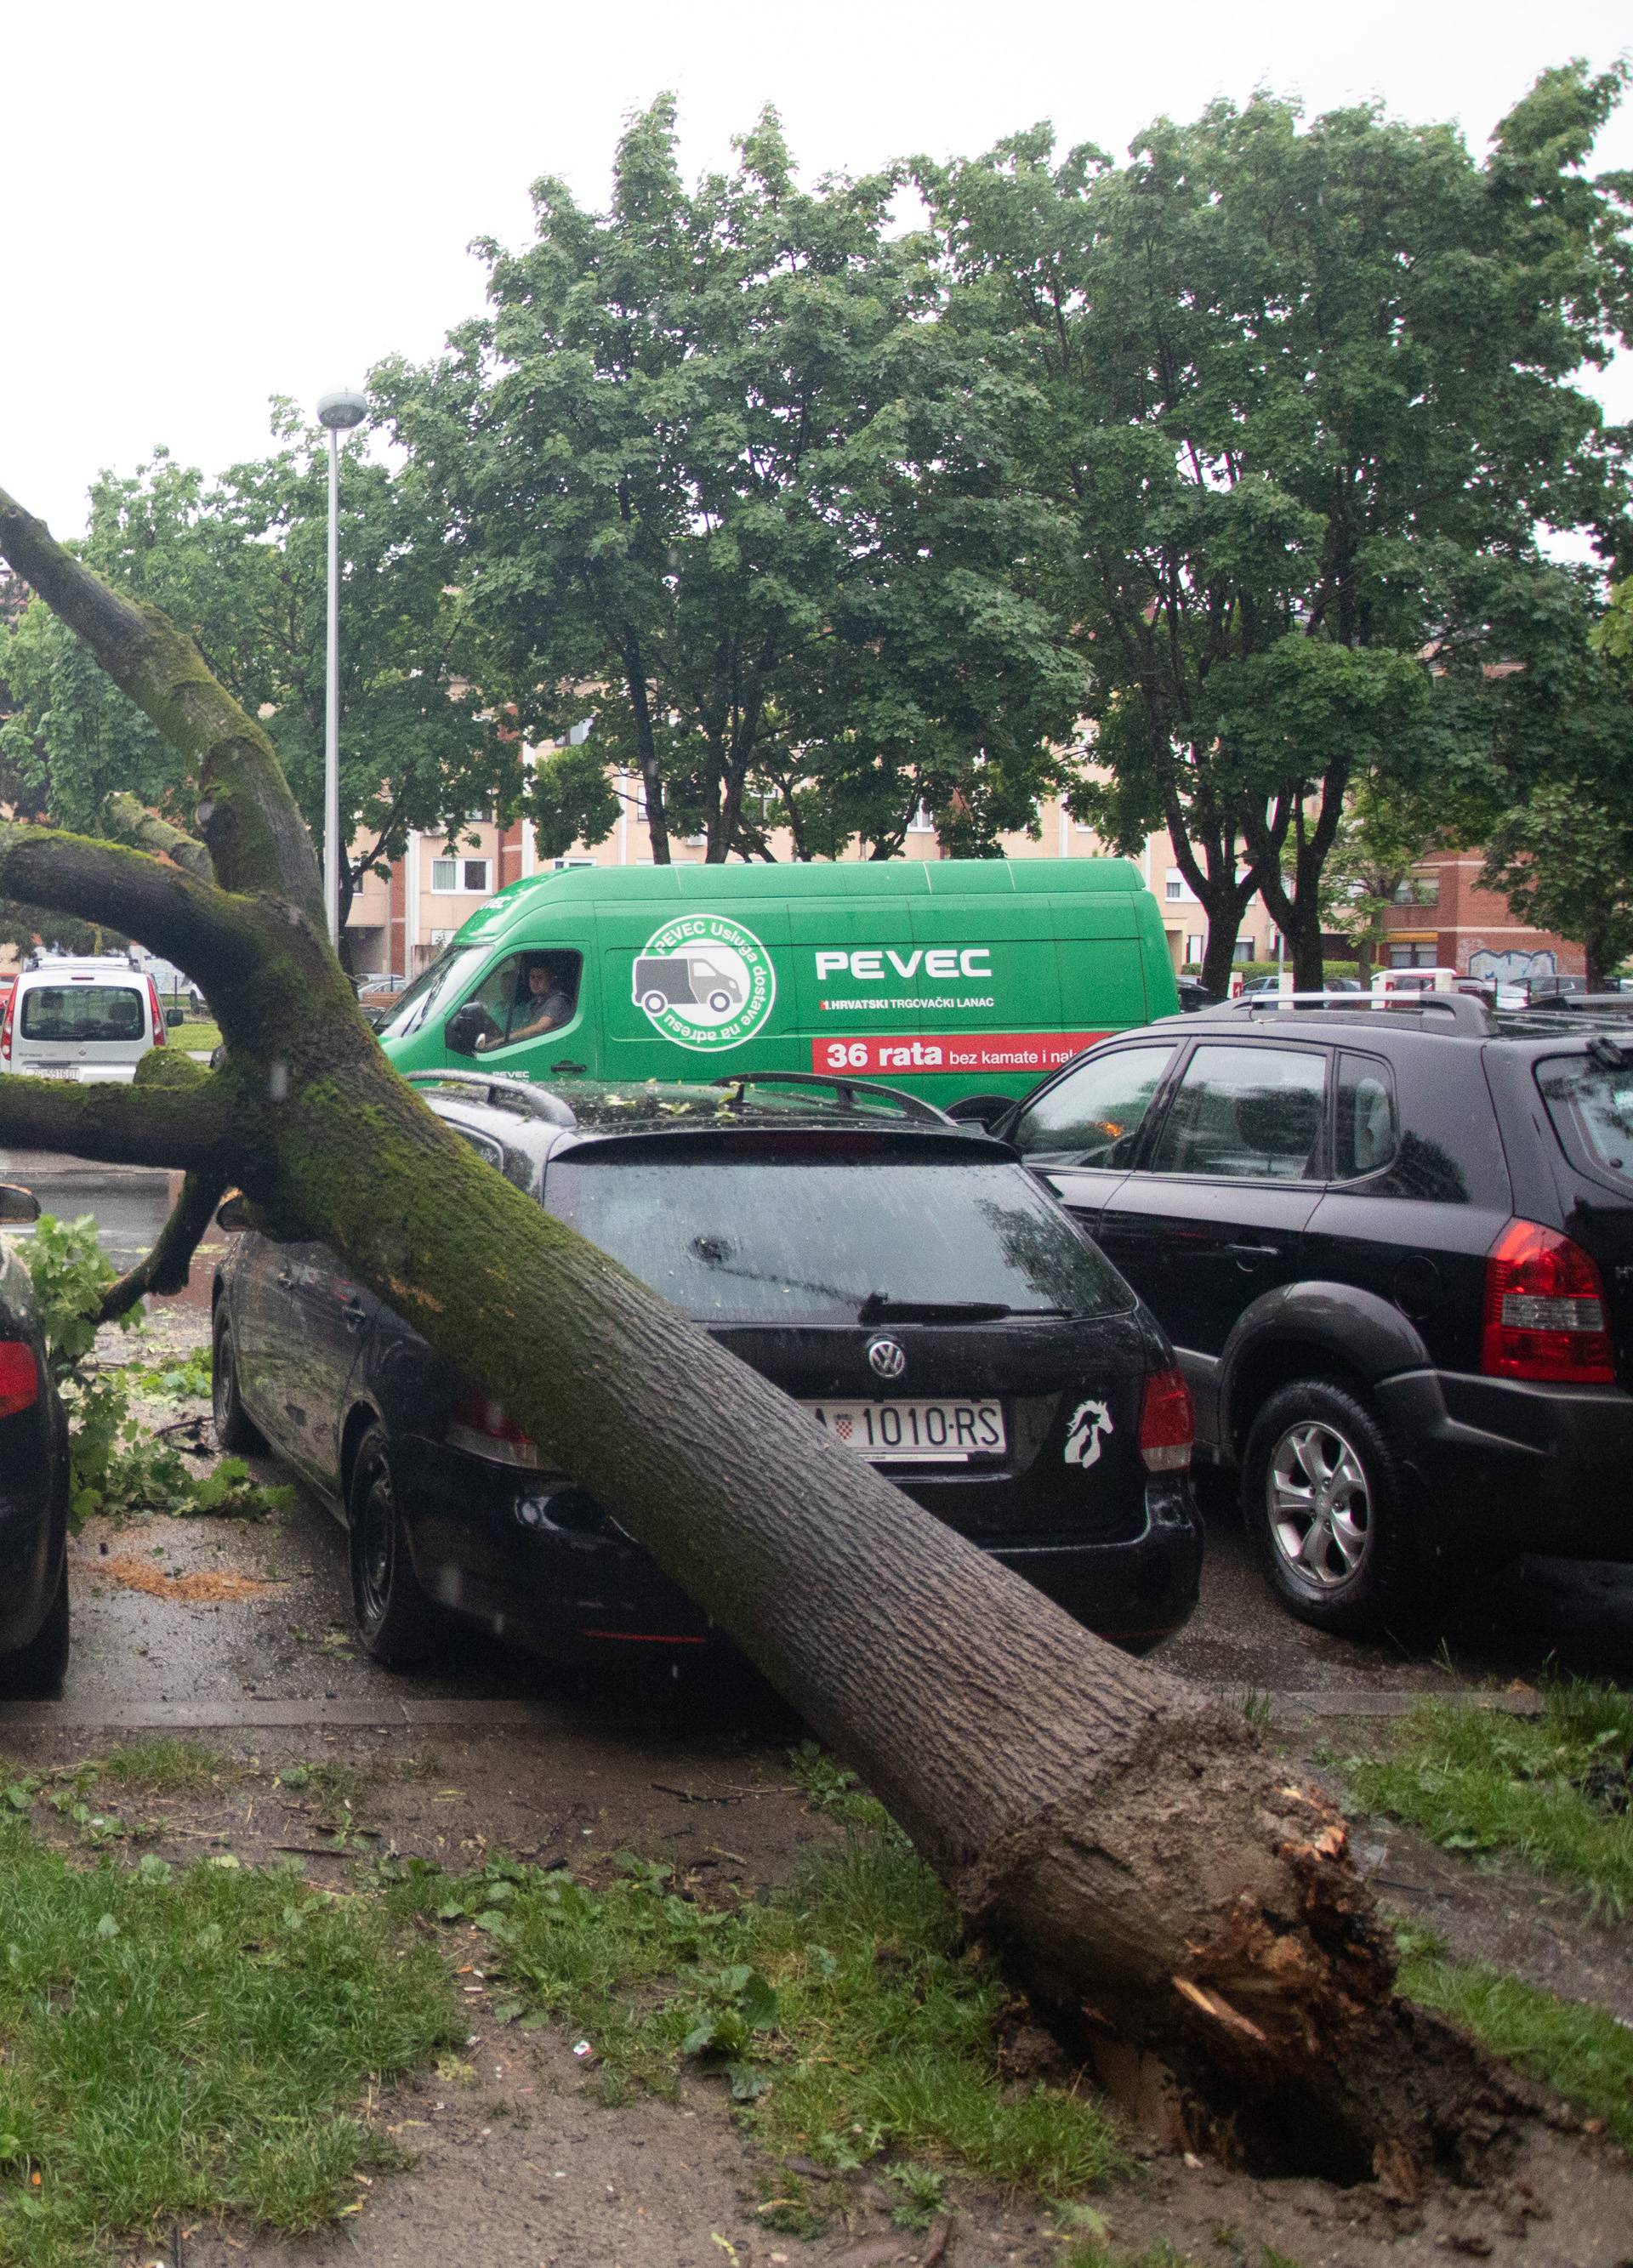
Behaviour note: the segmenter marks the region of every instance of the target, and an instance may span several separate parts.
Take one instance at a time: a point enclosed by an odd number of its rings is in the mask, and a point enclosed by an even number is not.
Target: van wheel
[[[708,1005],[712,1012],[717,1014],[724,1014],[729,1010],[731,1004],[730,997],[723,991],[715,991],[709,996]]]
[[[68,1571],[65,1555],[52,1600],[39,1631],[26,1646],[0,1658],[0,1695],[26,1698],[48,1697],[59,1692],[69,1663],[70,1646],[70,1614]]]
[[[1253,1421],[1243,1462],[1242,1501],[1251,1543],[1280,1602],[1305,1623],[1336,1633],[1374,1633],[1407,1618],[1408,1607],[1422,1604],[1423,1577],[1408,1531],[1404,1490],[1396,1461],[1372,1413],[1353,1393],[1324,1380],[1303,1380],[1282,1388],[1268,1398]]]
[[[641,1005],[647,1014],[655,1015],[662,1012],[668,1005],[667,995],[656,990],[650,990],[642,996]]]
[[[236,1353],[223,1301],[218,1304],[212,1328],[211,1403],[213,1428],[219,1450],[225,1454],[245,1454],[266,1450],[265,1439],[245,1411],[239,1394]]]
[[[359,1446],[347,1493],[351,1574],[355,1613],[363,1643],[373,1658],[392,1669],[416,1668],[436,1652],[441,1617],[415,1573],[395,1487],[385,1429],[372,1425]]]

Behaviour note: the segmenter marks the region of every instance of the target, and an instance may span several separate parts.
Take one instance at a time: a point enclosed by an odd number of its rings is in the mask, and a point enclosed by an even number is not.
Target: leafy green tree
[[[1461,615],[1472,558],[1547,581],[1537,526],[1625,532],[1622,444],[1572,375],[1605,362],[1629,327],[1628,180],[1584,170],[1627,75],[1571,66],[1543,74],[1476,162],[1452,128],[1407,126],[1369,104],[1311,121],[1275,98],[1212,105],[1193,125],[1158,121],[1120,167],[1088,146],[1057,159],[1047,128],[1016,136],[975,163],[917,166],[954,284],[950,318],[979,338],[1011,393],[1017,452],[1068,534],[1018,563],[1023,588],[1053,593],[1063,641],[1093,662],[1096,755],[1112,774],[1080,790],[1081,807],[1126,833],[1156,817],[1211,921],[1206,977],[1222,982],[1248,888],[1260,888],[1289,938],[1300,984],[1319,980],[1322,879],[1352,787],[1419,791],[1437,780],[1477,720],[1482,616]],[[1431,678],[1418,658],[1437,643],[1457,659]]]
[[[1047,613],[1014,586],[1012,561],[1038,540],[1038,513],[984,407],[979,357],[934,320],[940,287],[921,239],[892,232],[896,173],[801,187],[774,113],[739,142],[735,168],[686,189],[676,167],[674,104],[667,96],[632,120],[618,147],[610,211],[585,212],[558,180],[536,185],[536,239],[514,253],[487,243],[490,313],[454,335],[447,357],[426,369],[388,363],[372,380],[430,508],[443,513],[460,553],[459,579],[492,656],[487,689],[511,703],[524,729],[560,740],[593,716],[591,740],[540,762],[528,795],[543,851],[606,836],[626,794],[640,798],[660,863],[677,835],[706,837],[708,858],[769,853],[768,829],[786,821],[802,855],[823,855],[856,832],[880,855],[897,847],[921,802],[959,848],[989,850],[1004,826],[1024,824],[1058,773],[1051,743],[1069,731],[1084,688],[1082,662],[1050,637]]]
[[[1506,672],[1493,690],[1500,724],[1496,744],[1506,784],[1506,804],[1489,834],[1485,882],[1504,891],[1518,915],[1583,946],[1590,990],[1602,985],[1633,948],[1633,642],[1624,637],[1624,604],[1617,593],[1609,607],[1600,605],[1586,577],[1561,574],[1562,631],[1527,668]]]
[[[266,459],[233,467],[216,482],[160,452],[129,476],[104,475],[93,487],[85,556],[125,593],[160,604],[192,634],[217,676],[265,723],[308,824],[322,838],[327,505],[327,438],[283,401],[274,406],[277,449]],[[341,812],[351,857],[342,862],[343,919],[360,873],[401,854],[410,829],[459,831],[472,817],[515,804],[521,777],[519,740],[468,690],[475,645],[464,601],[451,583],[440,528],[417,507],[410,483],[349,443],[342,476]],[[28,810],[83,830],[98,828],[109,794],[123,790],[177,823],[189,824],[186,788],[173,752],[44,607],[35,602],[0,637],[0,675],[11,686],[17,709],[0,728],[0,789]]]

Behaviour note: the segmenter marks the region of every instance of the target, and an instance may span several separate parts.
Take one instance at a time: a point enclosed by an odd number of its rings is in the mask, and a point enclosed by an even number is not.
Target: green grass
[[[1381,1756],[1346,1759],[1343,1771],[1361,1807],[1409,1822],[1448,1850],[1514,1858],[1555,1880],[1588,1890],[1598,1904],[1620,1915],[1633,1904],[1633,1694],[1581,1681],[1545,1687],[1542,1714],[1533,1720],[1451,1701],[1426,1703],[1385,1733]]]
[[[1633,2030],[1602,2008],[1558,1999],[1514,1977],[1479,1964],[1453,1962],[1427,1933],[1405,1933],[1400,1988],[1408,1998],[1448,2014],[1482,2039],[1494,2052],[1605,2121],[1610,2133],[1623,2147],[1633,2148]]]
[[[199,1742],[175,1736],[160,1736],[121,1745],[94,1761],[92,1768],[98,1780],[158,1793],[191,1794],[200,1793],[215,1784],[240,1776],[240,1768],[222,1753]]]
[[[997,2066],[997,2024],[1007,1991],[990,1964],[961,1948],[957,1918],[942,1889],[876,1806],[836,1773],[827,1796],[848,1819],[845,1839],[811,1858],[797,1881],[764,1904],[709,1911],[678,1893],[668,1869],[621,1852],[610,1879],[589,1883],[499,1860],[464,1881],[427,1876],[424,1894],[447,1922],[473,1927],[488,1939],[486,1966],[513,1996],[505,2012],[532,2021],[552,2019],[590,2043],[601,2098],[616,2105],[643,2088],[672,2092],[683,2067],[720,2073],[760,2144],[848,2172],[884,2155],[904,2162],[904,2210],[919,2213],[938,2191],[936,2168],[963,2169],[1003,2187],[1064,2200],[1127,2169],[1113,2124],[1097,2102],[1040,2084],[1009,2085]],[[818,2203],[790,2179],[772,2202],[786,2227]]]
[[[356,2205],[358,2169],[398,2162],[394,2146],[359,2115],[369,2082],[423,2061],[462,2033],[450,1982],[435,1949],[410,1935],[394,1901],[324,1897],[306,1889],[296,1870],[258,1873],[222,1857],[176,1872],[151,1855],[135,1868],[74,1867],[10,1820],[0,1832],[0,2259],[17,2268],[78,2268],[115,2242],[153,2238],[174,2221],[226,2213],[283,2230],[311,2230]]]
[[[222,1035],[218,1025],[212,1020],[200,1019],[188,1020],[166,1033],[167,1043],[190,1052],[212,1050],[221,1043]]]

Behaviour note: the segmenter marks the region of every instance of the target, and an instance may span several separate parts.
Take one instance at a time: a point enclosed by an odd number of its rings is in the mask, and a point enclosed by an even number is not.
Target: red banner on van
[[[957,1034],[878,1035],[846,1038],[825,1036],[812,1042],[812,1071],[831,1074],[847,1071],[888,1078],[893,1073],[1044,1076],[1107,1035],[1105,1031]]]

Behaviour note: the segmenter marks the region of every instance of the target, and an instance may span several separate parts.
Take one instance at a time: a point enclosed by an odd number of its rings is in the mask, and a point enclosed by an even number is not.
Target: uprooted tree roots
[[[1286,1780],[1241,1719],[1167,1675],[1119,1654],[908,1500],[708,1337],[480,1161],[386,1063],[325,940],[312,847],[268,740],[162,615],[113,593],[0,491],[0,549],[193,766],[199,840],[128,805],[107,814],[123,843],[0,822],[0,895],[114,926],[175,961],[206,990],[226,1043],[220,1068],[201,1078],[155,1052],[133,1086],[73,1086],[13,1076],[0,1082],[0,1135],[10,1141],[186,1169],[187,1189],[156,1253],[121,1296],[179,1283],[220,1188],[240,1184],[270,1234],[321,1239],[447,1357],[499,1397],[550,1457],[600,1499],[880,1794],[979,1930],[1003,1947],[1015,1970],[1083,2021],[1104,2075],[1121,2094],[1160,2100],[1194,2138],[1342,2179],[1468,2160],[1520,2098],[1467,2041],[1393,1997],[1393,1952],[1331,1807]]]

